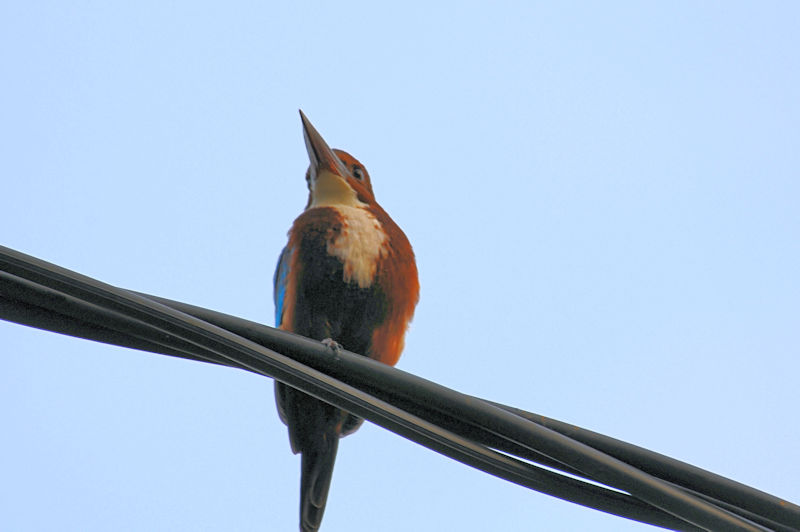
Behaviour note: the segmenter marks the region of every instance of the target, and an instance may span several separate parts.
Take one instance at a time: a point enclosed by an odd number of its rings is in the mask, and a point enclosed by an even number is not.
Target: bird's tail
[[[326,432],[323,438],[319,438],[315,443],[302,452],[301,467],[300,531],[305,532],[313,532],[319,529],[324,513],[338,447],[338,434]]]

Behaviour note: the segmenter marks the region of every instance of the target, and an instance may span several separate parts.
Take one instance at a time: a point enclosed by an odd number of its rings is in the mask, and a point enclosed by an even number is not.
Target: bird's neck
[[[311,189],[308,208],[319,207],[336,207],[340,206],[351,207],[364,207],[367,205],[359,200],[356,193],[342,177],[327,171],[323,171],[316,178]]]

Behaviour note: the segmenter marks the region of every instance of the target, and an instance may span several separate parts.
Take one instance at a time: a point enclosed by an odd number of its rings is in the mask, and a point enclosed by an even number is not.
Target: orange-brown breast
[[[395,365],[403,351],[405,334],[412,317],[419,298],[419,288],[418,273],[412,248],[406,236],[382,208],[376,205],[370,209],[381,224],[388,238],[388,252],[379,262],[375,282],[386,295],[387,303],[386,315],[382,324],[373,331],[369,356],[386,364]]]

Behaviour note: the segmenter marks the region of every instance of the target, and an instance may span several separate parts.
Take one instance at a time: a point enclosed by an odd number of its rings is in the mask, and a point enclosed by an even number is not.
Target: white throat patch
[[[329,241],[327,245],[327,253],[340,259],[344,265],[344,282],[356,282],[360,288],[367,288],[372,284],[377,270],[378,260],[388,254],[387,237],[380,223],[367,209],[339,204],[332,207],[339,212],[343,219],[342,231],[335,240]]]
[[[312,184],[311,201],[310,207],[333,206],[347,205],[350,206],[362,206],[366,204],[358,200],[356,193],[350,186],[345,179],[324,169],[317,177]]]

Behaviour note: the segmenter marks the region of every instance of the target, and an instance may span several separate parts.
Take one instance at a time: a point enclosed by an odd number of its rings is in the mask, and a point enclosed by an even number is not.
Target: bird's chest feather
[[[305,267],[318,267],[330,271],[330,257],[341,265],[341,281],[365,289],[372,285],[379,267],[380,261],[388,254],[388,238],[380,223],[368,210],[358,207],[338,206],[312,209],[302,215],[308,219],[304,227],[300,227]]]

